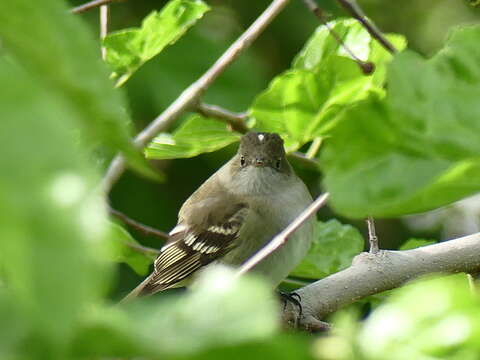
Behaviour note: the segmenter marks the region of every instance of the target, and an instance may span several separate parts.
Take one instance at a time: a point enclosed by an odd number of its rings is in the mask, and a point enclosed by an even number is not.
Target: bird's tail
[[[147,286],[151,281],[153,274],[153,273],[150,275],[136,287],[129,293],[120,301],[120,304],[128,303],[137,298],[142,296],[149,295],[148,293],[144,291]]]
[[[135,299],[135,298],[152,295],[156,293],[170,288],[175,287],[176,283],[170,284],[156,284],[152,281],[155,275],[155,271],[143,281],[122,299],[119,303],[122,304],[128,303]]]

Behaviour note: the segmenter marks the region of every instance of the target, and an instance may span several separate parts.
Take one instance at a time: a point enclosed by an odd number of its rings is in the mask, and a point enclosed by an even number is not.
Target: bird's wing
[[[235,199],[215,198],[210,197],[191,205],[188,213],[172,231],[170,239],[162,249],[154,264],[154,272],[150,275],[149,279],[138,295],[148,295],[168,288],[181,281],[200,268],[225,255],[236,245],[235,241],[249,211],[248,205]]]

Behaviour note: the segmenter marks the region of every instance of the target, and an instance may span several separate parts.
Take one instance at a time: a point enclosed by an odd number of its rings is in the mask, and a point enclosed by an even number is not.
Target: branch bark
[[[122,1],[120,0],[94,0],[78,6],[71,9],[70,12],[76,14],[84,12],[110,3],[115,2]]]
[[[295,323],[297,318],[300,328],[309,329],[314,328],[321,319],[343,307],[365,297],[398,287],[410,280],[423,275],[435,273],[472,273],[480,271],[480,232],[464,237],[407,251],[391,251],[381,250],[376,254],[362,253],[355,257],[350,267],[304,287],[295,292],[301,297],[302,311],[301,318],[297,307],[287,303],[283,316],[285,323]]]
[[[387,39],[373,22],[367,18],[363,11],[360,7],[355,0],[337,0],[344,9],[349,12],[351,16],[359,21],[371,35],[374,38],[387,50],[394,55],[397,51],[391,42]]]
[[[287,242],[290,235],[291,235],[308,219],[312,216],[325,204],[329,197],[329,193],[325,193],[321,195],[293,221],[281,232],[277,235],[266,245],[245,262],[237,271],[238,276],[242,275],[250,270],[265,258]]]
[[[142,148],[160,132],[170,126],[180,115],[191,107],[198,103],[199,99],[212,83],[225,71],[227,67],[243,53],[281,11],[287,4],[290,0],[274,0],[267,8],[254,22],[225,52],[199,79],[192,84],[161,114],[155,119],[141,132],[137,136],[134,141],[136,146]],[[102,188],[107,193],[125,170],[125,160],[121,155],[117,155],[110,165],[102,182]]]

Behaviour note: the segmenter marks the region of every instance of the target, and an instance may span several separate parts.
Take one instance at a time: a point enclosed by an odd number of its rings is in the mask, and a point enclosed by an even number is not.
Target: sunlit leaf
[[[199,19],[210,9],[203,1],[197,0],[171,0],[160,12],[154,11],[145,18],[140,28],[135,28],[122,30],[110,33],[104,40],[104,45],[107,49],[107,53],[106,61],[111,65],[114,70],[113,76],[117,79],[117,86],[120,86],[127,81],[138,68],[158,54],[167,46],[173,43],[177,40]]]
[[[198,115],[193,115],[172,134],[163,133],[156,137],[145,150],[147,158],[154,159],[162,159],[185,158],[193,157],[203,153],[215,151],[241,139],[239,134],[229,131],[226,124],[220,121],[202,117]]]

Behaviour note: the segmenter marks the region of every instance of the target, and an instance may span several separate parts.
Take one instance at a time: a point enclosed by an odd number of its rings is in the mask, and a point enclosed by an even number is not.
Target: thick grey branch
[[[199,79],[192,84],[161,114],[148,125],[135,139],[135,145],[141,149],[160,132],[167,128],[184,112],[197,103],[204,92],[225,70],[228,66],[242,54],[280,12],[287,4],[290,0],[274,0],[270,5],[254,22]],[[111,163],[103,180],[102,186],[104,191],[108,192],[121,175],[125,169],[125,162],[123,157],[118,155]]]
[[[319,320],[345,306],[365,297],[401,286],[406,282],[420,276],[433,273],[474,273],[480,271],[480,232],[465,237],[415,249],[403,251],[390,251],[380,250],[377,254],[363,253],[354,258],[352,266],[344,270],[306,286],[296,291],[301,298],[303,313],[300,323],[300,327],[309,328],[310,322],[315,325]],[[284,313],[284,320],[291,323],[299,315],[296,307],[288,305]]]

